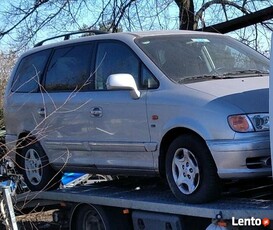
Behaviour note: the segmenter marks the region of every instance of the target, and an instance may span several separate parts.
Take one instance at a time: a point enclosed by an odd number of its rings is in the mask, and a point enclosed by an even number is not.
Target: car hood
[[[264,76],[262,77],[241,78],[229,79],[218,79],[192,83],[186,84],[186,86],[190,88],[213,96],[214,100],[223,101],[230,103],[236,106],[242,110],[246,113],[267,112],[269,111],[269,76]]]

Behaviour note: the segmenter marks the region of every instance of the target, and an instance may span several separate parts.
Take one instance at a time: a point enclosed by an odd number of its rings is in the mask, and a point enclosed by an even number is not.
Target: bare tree
[[[83,27],[84,24],[89,26],[90,28],[111,23],[109,29],[111,32],[117,32],[123,18],[127,17],[129,10],[133,7],[136,0],[125,0],[93,1],[82,0],[78,1],[64,0],[38,0],[34,1],[20,0],[15,3],[0,3],[1,13],[0,40],[9,37],[8,41],[14,44],[16,41],[20,48],[26,46],[30,42],[33,44],[40,35],[47,36],[43,33],[50,33],[54,30],[54,34],[58,33],[62,33],[73,30],[78,30]]]
[[[0,52],[0,92],[0,129],[3,125],[3,113],[2,109],[3,101],[3,96],[6,83],[11,71],[14,64],[16,60],[16,54],[13,52],[11,51],[6,53]]]
[[[194,28],[194,17],[195,19],[194,10],[194,5],[193,0],[175,0],[175,2],[177,5],[179,9],[179,29],[184,30],[182,29],[189,30],[193,30]]]
[[[206,28],[210,27],[211,31],[224,33],[228,32],[246,44],[261,52],[266,52],[266,50],[270,45],[270,38],[273,27],[272,26],[272,20],[269,20],[273,17],[272,8],[273,0],[265,0],[261,1],[257,0],[240,0],[236,1],[224,0],[211,0],[209,1],[203,1],[203,4],[199,8],[195,15],[195,20],[194,29],[206,30]]]
[[[96,1],[80,0],[76,1],[66,0],[37,0],[33,1],[25,0],[20,0],[16,1],[0,1],[0,38],[1,46],[5,48],[9,45],[18,50],[35,43],[43,38],[62,33],[74,31],[83,28],[103,28],[114,33],[121,30],[127,31],[162,29],[198,29],[213,25],[222,22],[226,22],[244,15],[250,14],[270,6],[273,4],[273,0],[238,0],[234,1],[228,0],[205,0],[201,1],[193,0],[164,0],[160,1],[156,0],[147,1],[143,0],[114,0]],[[272,29],[270,20],[252,27],[238,31],[234,34],[243,41],[253,45],[257,49],[262,48],[251,41],[258,41],[260,34],[266,34],[268,30]]]

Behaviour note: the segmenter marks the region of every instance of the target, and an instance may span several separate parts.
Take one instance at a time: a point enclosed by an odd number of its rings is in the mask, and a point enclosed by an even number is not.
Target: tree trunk
[[[220,23],[210,26],[198,29],[199,30],[209,32],[227,33],[230,32],[250,26],[255,24],[265,22],[263,21],[269,20],[273,18],[273,6],[271,6],[266,8],[249,14],[224,22]]]
[[[193,0],[175,0],[176,3],[179,8],[179,29],[182,30],[193,30],[194,22],[194,5]]]

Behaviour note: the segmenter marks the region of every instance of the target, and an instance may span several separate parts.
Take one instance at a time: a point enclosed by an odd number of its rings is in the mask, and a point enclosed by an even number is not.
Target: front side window
[[[98,49],[97,53],[95,73],[95,90],[106,90],[106,82],[109,75],[113,74],[124,73],[131,74],[134,78],[139,87],[139,69],[140,63],[138,59],[132,51],[128,47],[121,43],[113,42],[107,42],[98,44]]]
[[[91,64],[92,46],[89,44],[80,44],[75,46],[67,47],[56,49],[50,62],[47,72],[45,80],[45,89],[48,91],[65,91],[84,90],[90,88],[90,78],[91,80],[90,72]]]
[[[13,81],[12,90],[13,92],[28,93],[32,92],[36,92],[39,90],[40,82],[40,78],[42,74],[50,53],[50,50],[43,50],[45,51],[38,52],[30,55],[22,59],[20,63],[14,79]]]

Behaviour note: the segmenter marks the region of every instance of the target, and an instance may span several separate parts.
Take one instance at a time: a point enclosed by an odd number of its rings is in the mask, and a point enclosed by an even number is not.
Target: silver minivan
[[[46,45],[40,44],[22,55],[15,66],[8,83],[5,96],[4,111],[6,130],[6,141],[9,153],[23,175],[26,183],[31,190],[53,189],[58,187],[62,172],[69,171],[122,175],[164,176],[176,198],[189,203],[198,203],[207,202],[217,198],[221,192],[221,183],[223,179],[235,179],[267,176],[271,174],[271,166],[269,139],[269,105],[268,86],[269,60],[252,49],[225,35],[187,31],[152,31],[150,32],[104,34],[68,40]]]

